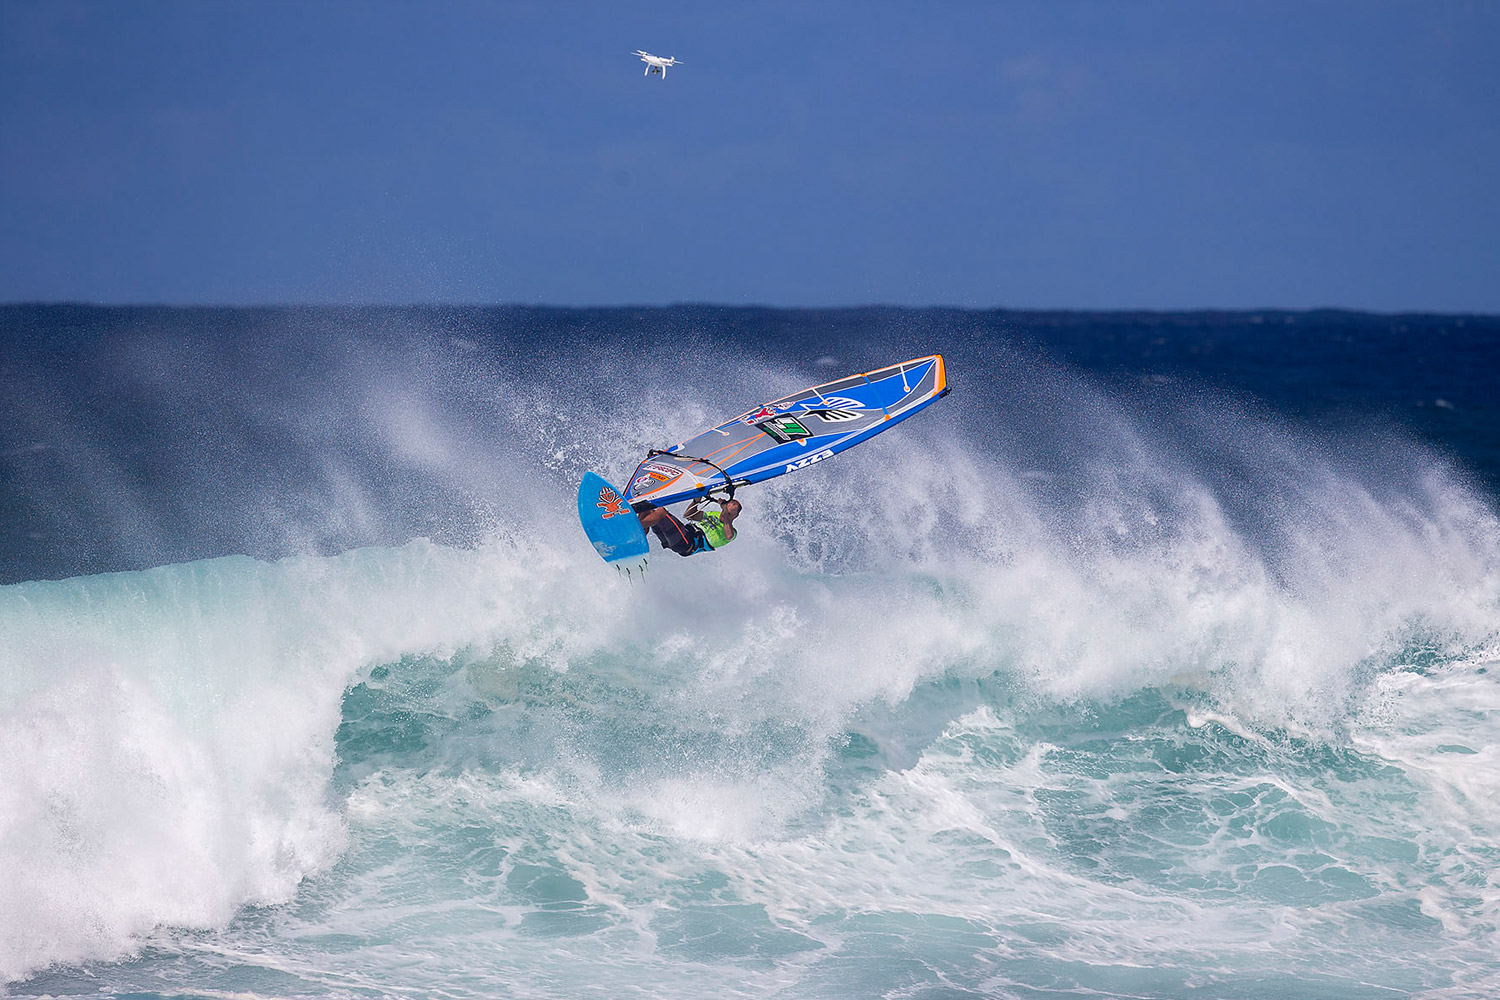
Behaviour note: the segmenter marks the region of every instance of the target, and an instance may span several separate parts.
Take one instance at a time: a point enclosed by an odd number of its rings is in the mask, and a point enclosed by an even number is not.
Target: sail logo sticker
[[[682,476],[683,470],[677,467],[660,463],[646,462],[639,467],[638,474],[631,484],[630,493],[638,495],[671,483]]]
[[[777,411],[767,406],[762,406],[757,409],[746,413],[738,419],[743,423],[753,425],[762,420],[776,416]]]
[[[774,440],[779,444],[785,444],[794,441],[812,437],[813,433],[795,418],[788,414],[757,422],[755,426]]]
[[[623,500],[612,488],[607,486],[600,490],[596,506],[604,510],[603,519],[607,520],[615,515],[633,513]]]
[[[813,398],[804,399],[795,404],[801,414],[809,415],[829,423],[835,423],[856,420],[870,411],[862,401],[848,397],[832,395],[820,395]]]
[[[815,463],[832,456],[835,453],[830,449],[799,460],[786,466],[784,472],[791,472]]]

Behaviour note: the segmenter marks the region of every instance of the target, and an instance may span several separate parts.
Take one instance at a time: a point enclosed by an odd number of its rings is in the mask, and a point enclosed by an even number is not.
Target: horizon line
[[[687,301],[648,304],[632,303],[579,305],[524,302],[425,301],[351,302],[198,302],[134,301],[116,302],[69,299],[47,300],[0,300],[0,310],[29,308],[212,310],[431,310],[442,309],[481,310],[494,309],[572,312],[601,311],[665,311],[691,309],[784,312],[855,312],[859,311],[985,313],[1053,315],[1293,315],[1331,314],[1397,318],[1410,316],[1497,320],[1500,314],[1472,311],[1407,309],[1387,310],[1331,305],[1308,307],[1265,306],[1259,307],[1184,306],[1175,307],[964,306],[937,304],[922,305],[873,303],[813,306]]]

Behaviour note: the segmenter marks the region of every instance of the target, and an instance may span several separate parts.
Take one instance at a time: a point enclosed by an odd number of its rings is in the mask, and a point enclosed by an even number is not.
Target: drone
[[[648,64],[644,75],[657,74],[661,75],[664,81],[666,67],[682,64],[673,57],[662,57],[656,56],[642,50],[636,50],[635,54],[639,56],[643,62]]]

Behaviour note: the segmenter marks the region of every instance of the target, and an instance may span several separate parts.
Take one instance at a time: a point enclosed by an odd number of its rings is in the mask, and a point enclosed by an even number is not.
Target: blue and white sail
[[[756,407],[689,440],[648,456],[634,471],[624,495],[626,500],[648,500],[660,506],[728,488],[756,483],[811,466],[871,438],[916,413],[948,392],[942,356],[932,355],[815,386]]]

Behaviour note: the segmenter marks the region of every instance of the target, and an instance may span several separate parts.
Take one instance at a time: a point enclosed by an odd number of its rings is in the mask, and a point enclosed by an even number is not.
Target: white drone
[[[636,50],[636,53],[647,66],[645,73],[648,77],[652,73],[660,74],[664,80],[667,67],[682,64],[673,57],[662,57],[656,56],[642,50]]]

